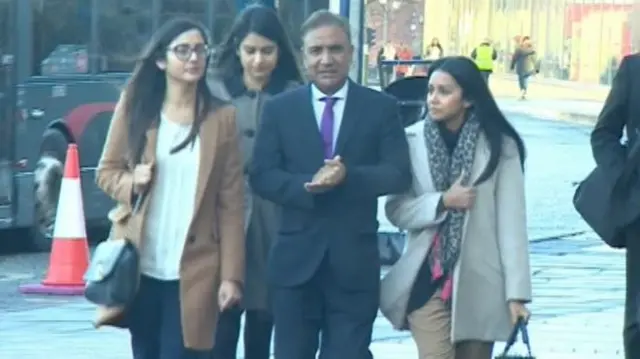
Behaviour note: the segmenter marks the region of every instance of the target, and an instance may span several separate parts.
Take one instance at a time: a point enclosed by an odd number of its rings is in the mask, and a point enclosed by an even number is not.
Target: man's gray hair
[[[336,27],[342,30],[346,35],[350,44],[352,42],[350,25],[347,19],[342,16],[333,13],[327,10],[319,10],[312,13],[305,21],[302,25],[300,33],[302,39],[304,39],[307,34],[312,31],[322,27]]]

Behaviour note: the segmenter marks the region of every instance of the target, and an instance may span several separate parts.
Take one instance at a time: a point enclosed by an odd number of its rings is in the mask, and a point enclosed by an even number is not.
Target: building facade
[[[509,71],[510,59],[520,37],[530,36],[541,64],[541,76],[565,80],[609,84],[622,57],[638,49],[640,21],[640,1],[636,0],[451,0],[446,2],[439,0],[425,0],[423,38],[439,37],[447,54],[469,54],[480,41],[487,37],[491,38],[500,53],[498,70]]]

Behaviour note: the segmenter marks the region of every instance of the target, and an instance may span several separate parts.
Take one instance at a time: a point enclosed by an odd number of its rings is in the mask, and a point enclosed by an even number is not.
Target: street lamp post
[[[383,14],[383,43],[386,45],[388,42],[388,35],[389,17],[390,11],[395,11],[401,6],[401,2],[398,0],[379,0],[379,4],[382,6]]]

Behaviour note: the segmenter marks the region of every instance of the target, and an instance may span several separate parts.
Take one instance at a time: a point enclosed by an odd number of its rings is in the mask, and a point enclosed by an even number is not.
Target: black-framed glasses
[[[195,52],[198,58],[205,58],[210,55],[210,50],[207,44],[198,44],[194,45],[188,44],[178,44],[173,46],[168,49],[170,51],[181,61],[188,61]]]

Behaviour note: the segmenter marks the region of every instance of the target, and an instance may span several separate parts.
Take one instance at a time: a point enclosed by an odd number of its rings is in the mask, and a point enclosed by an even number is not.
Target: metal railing
[[[403,65],[417,67],[422,67],[425,73],[427,72],[429,66],[434,60],[413,59],[411,60],[386,60],[380,61],[378,65],[378,69],[380,81],[380,87],[384,88],[387,86],[397,78],[395,71],[394,71],[397,66],[401,66]]]

